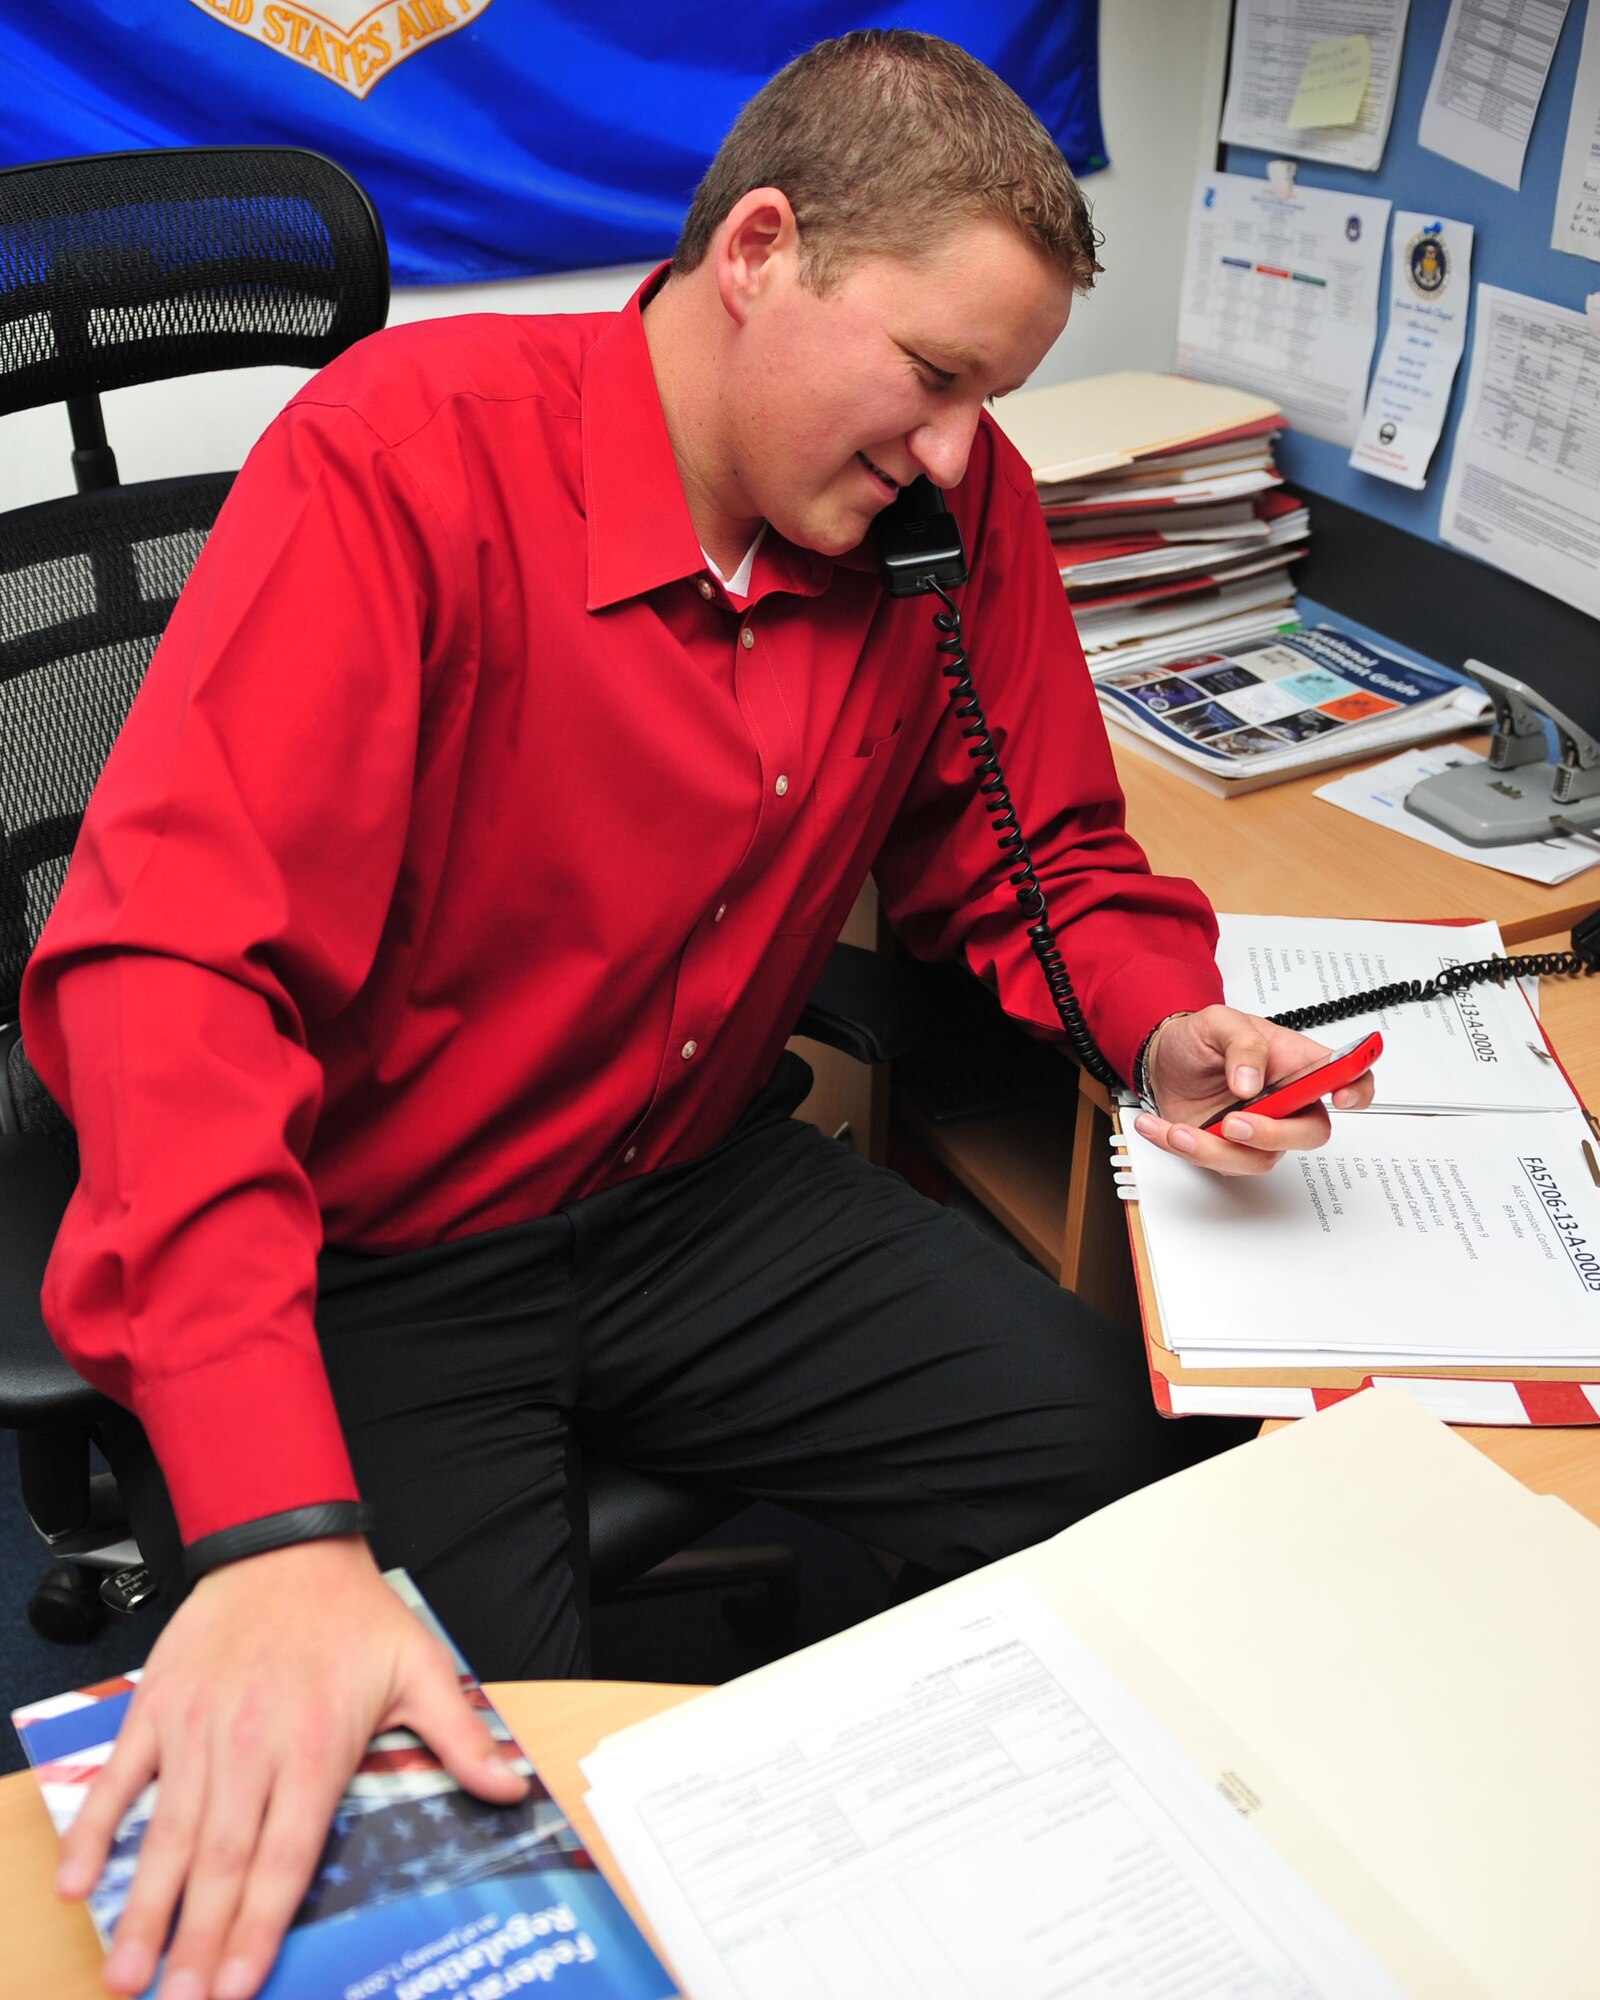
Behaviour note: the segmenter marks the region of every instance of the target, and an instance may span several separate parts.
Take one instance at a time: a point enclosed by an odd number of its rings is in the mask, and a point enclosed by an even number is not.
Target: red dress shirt
[[[772,1067],[870,866],[895,930],[920,955],[966,958],[1024,1023],[1059,1033],[937,674],[929,599],[888,600],[867,547],[835,562],[767,535],[742,609],[707,572],[672,456],[640,319],[642,293],[619,315],[463,318],[396,328],[362,343],[309,383],[253,451],[195,568],[91,804],[63,894],[28,971],[22,1005],[28,1049],[79,1132],[83,1172],[48,1269],[44,1311],[79,1370],[140,1416],[163,1466],[187,1541],[260,1515],[356,1493],[312,1324],[319,1245],[397,1251],[515,1223],[716,1144]],[[1123,1075],[1154,1022],[1219,998],[1210,911],[1192,885],[1153,877],[1129,836],[1102,728],[1026,466],[986,418],[954,502],[973,569],[962,600],[975,673],[1090,1026]]]

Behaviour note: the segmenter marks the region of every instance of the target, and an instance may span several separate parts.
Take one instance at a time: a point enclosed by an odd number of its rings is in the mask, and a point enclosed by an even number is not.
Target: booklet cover
[[[1243,781],[1269,773],[1284,775],[1471,722],[1486,706],[1481,689],[1388,656],[1327,625],[1226,654],[1212,652],[1157,666],[1144,665],[1095,674],[1097,691],[1109,718],[1182,762],[1225,781]]]
[[[394,1571],[385,1580],[453,1653],[464,1690],[517,1770],[533,1779],[524,1801],[512,1806],[490,1804],[462,1790],[412,1731],[395,1730],[374,1738],[340,1805],[317,1871],[258,2000],[421,2000],[440,1994],[459,2000],[505,2000],[513,1993],[539,1991],[578,2000],[671,2000],[677,1988],[512,1739],[510,1731],[404,1572]],[[59,1836],[70,1826],[111,1748],[139,1677],[133,1674],[18,1708],[12,1717]],[[103,1944],[108,1944],[128,1894],[158,1789],[152,1783],[126,1814],[88,1908]]]

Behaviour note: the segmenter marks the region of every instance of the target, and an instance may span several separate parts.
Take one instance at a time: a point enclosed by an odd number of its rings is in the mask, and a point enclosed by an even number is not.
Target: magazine
[[[1485,714],[1488,704],[1481,688],[1381,653],[1330,625],[1225,652],[1210,651],[1158,665],[1147,662],[1095,674],[1100,702],[1114,733],[1217,790],[1243,789],[1470,726]]]
[[[463,2000],[498,2000],[527,1989],[584,2000],[671,2000],[677,1988],[513,1740],[509,1730],[405,1573],[392,1570],[385,1580],[455,1657],[462,1687],[518,1771],[532,1779],[526,1798],[513,1806],[490,1804],[462,1790],[412,1731],[392,1730],[374,1739],[341,1802],[321,1858],[259,2000],[418,2000],[441,1993]],[[12,1717],[58,1835],[66,1833],[106,1760],[139,1678],[136,1673],[23,1706]],[[108,1946],[129,1891],[158,1788],[153,1782],[129,1808],[87,1907],[102,1942]]]

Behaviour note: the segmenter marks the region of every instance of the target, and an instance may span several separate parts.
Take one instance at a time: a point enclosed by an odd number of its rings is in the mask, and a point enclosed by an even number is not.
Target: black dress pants
[[[1244,1436],[1254,1427],[1155,1415],[1141,1345],[973,1226],[790,1115],[810,1086],[807,1066],[789,1054],[725,1142],[704,1157],[606,1190],[532,1222],[414,1252],[378,1256],[326,1250],[319,1269],[318,1333],[363,1497],[375,1507],[374,1553],[382,1566],[404,1565],[482,1678],[565,1677],[587,1671],[586,1619],[577,1600],[566,1495],[569,1426],[588,1450],[656,1475],[692,1478],[752,1499],[774,1500],[947,1578],[1038,1541],[1105,1503]]]

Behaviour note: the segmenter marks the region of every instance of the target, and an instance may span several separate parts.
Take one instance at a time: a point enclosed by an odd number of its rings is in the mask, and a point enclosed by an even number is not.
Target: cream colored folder
[[[1269,399],[1233,388],[1155,372],[1121,371],[1062,384],[1019,391],[997,404],[994,417],[1025,458],[1038,483],[1067,480],[1130,465],[1146,454],[1171,449],[1279,415],[1278,406]]]
[[[1559,1501],[1536,1497],[1400,1394],[1372,1391],[1127,1498],[1042,1545],[609,1740],[595,1766],[638,1743],[657,1772],[672,1769],[671,1745],[718,1732],[805,1731],[809,1701],[872,1636],[942,1601],[979,1617],[1021,1579],[1209,1785],[1216,1788],[1397,1986],[1416,2000],[1580,2000],[1600,1988],[1600,1713],[1592,1692],[1600,1646],[1600,1531]]]
[[[1398,1392],[1373,1391],[1132,1496],[1023,1558],[1033,1582],[1186,1753],[1242,1806],[1281,1855],[1418,2000],[1576,2000],[1600,1990],[1600,1722],[1594,1691],[1600,1649],[1600,1530],[1559,1501],[1530,1492]]]

